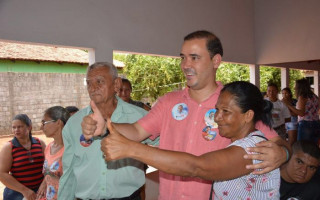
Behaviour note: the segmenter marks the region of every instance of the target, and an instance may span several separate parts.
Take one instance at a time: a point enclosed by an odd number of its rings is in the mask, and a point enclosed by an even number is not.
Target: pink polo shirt
[[[137,122],[149,133],[152,134],[151,139],[155,138],[161,134],[159,148],[190,153],[194,155],[199,155],[224,148],[232,142],[229,139],[221,137],[218,133],[217,125],[211,122],[208,118],[209,113],[214,109],[220,92],[223,87],[220,82],[219,85],[215,92],[206,100],[200,103],[195,102],[188,94],[188,88],[181,91],[172,92],[160,98],[156,104],[147,115]],[[186,178],[184,177],[171,175],[160,171],[159,200],[175,200],[180,199],[205,200],[209,199],[212,181],[208,181],[198,178]],[[274,133],[263,133],[272,137],[277,135]],[[207,124],[211,123],[210,131],[206,131]],[[184,109],[181,111],[181,106]]]

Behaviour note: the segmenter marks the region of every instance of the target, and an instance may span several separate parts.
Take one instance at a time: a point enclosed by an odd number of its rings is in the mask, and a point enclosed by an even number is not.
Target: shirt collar
[[[23,147],[19,142],[17,138],[15,136],[12,141],[12,144],[17,147]],[[37,143],[37,140],[30,135],[29,137],[30,137],[31,144],[33,144]]]

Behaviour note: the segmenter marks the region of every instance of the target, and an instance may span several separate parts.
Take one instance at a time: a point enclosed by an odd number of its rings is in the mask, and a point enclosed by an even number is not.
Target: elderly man
[[[91,101],[90,105],[74,114],[63,129],[63,138],[65,149],[63,157],[63,174],[60,180],[59,186],[58,199],[64,200],[85,199],[83,200],[96,199],[139,200],[140,196],[139,188],[145,183],[145,176],[143,167],[143,163],[130,159],[124,159],[113,162],[105,162],[103,155],[100,149],[100,143],[103,136],[99,136],[88,139],[82,134],[81,124],[82,118],[88,115],[93,116],[93,110],[101,115],[104,119],[111,118],[111,121],[118,123],[133,123],[145,115],[146,111],[140,108],[127,103],[116,96],[116,89],[120,87],[121,81],[117,74],[116,68],[110,63],[103,62],[101,63],[96,63],[88,67],[87,74],[87,88]]]
[[[132,124],[114,124],[114,127],[122,134],[128,138],[139,142],[147,137],[153,138],[161,135],[159,148],[164,149],[183,152],[187,152],[195,155],[199,155],[224,148],[231,142],[229,140],[218,135],[211,140],[203,137],[202,130],[207,126],[212,126],[212,131],[218,131],[217,127],[211,122],[204,119],[215,109],[215,105],[223,85],[215,80],[216,72],[221,62],[223,52],[220,40],[213,34],[207,31],[196,31],[186,36],[183,43],[180,55],[181,59],[181,68],[186,78],[188,87],[181,91],[177,91],[170,93],[159,99],[148,114],[136,123]],[[208,200],[211,186],[211,182],[197,178],[189,178],[171,175],[160,171],[160,177],[159,200],[166,200],[189,199]],[[286,160],[286,151],[273,142],[269,141],[262,144],[259,150],[256,147],[250,150],[255,150],[262,154],[250,155],[246,155],[246,158],[264,160],[261,164],[251,166],[247,168],[265,168],[259,174],[269,171],[277,167]],[[89,117],[84,118],[83,125],[84,133],[88,136],[100,135],[105,129],[105,123],[102,117],[95,116],[98,121]],[[276,133],[265,127],[261,126],[262,122],[258,122],[257,126],[266,136],[274,141],[281,141],[280,137],[276,137]],[[187,113],[182,117],[175,117],[176,110],[179,105],[183,106]]]
[[[281,200],[293,199],[297,199],[320,200],[320,177],[316,172],[319,166],[320,162],[320,151],[319,147],[315,144],[311,142],[307,141],[299,141],[294,143],[292,148],[293,152],[291,159],[285,165],[281,166],[281,183],[280,190]]]

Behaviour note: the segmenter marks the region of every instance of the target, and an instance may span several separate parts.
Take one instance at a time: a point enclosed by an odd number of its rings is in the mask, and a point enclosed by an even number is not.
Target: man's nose
[[[181,60],[181,67],[182,69],[186,68],[190,68],[190,62],[191,64],[190,59],[186,58],[185,59]]]
[[[300,171],[304,174],[306,174],[307,170],[307,166],[306,165],[302,165],[300,168]]]

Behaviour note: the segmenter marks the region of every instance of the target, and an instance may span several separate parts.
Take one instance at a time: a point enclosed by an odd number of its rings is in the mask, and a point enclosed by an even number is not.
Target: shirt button
[[[102,175],[105,175],[105,172],[102,172]]]
[[[183,198],[186,196],[182,195],[180,196]]]
[[[194,124],[197,124],[197,121],[195,121]]]
[[[199,107],[202,107],[202,104],[199,104]]]
[[[106,188],[101,188],[102,191],[106,190],[104,189]]]

